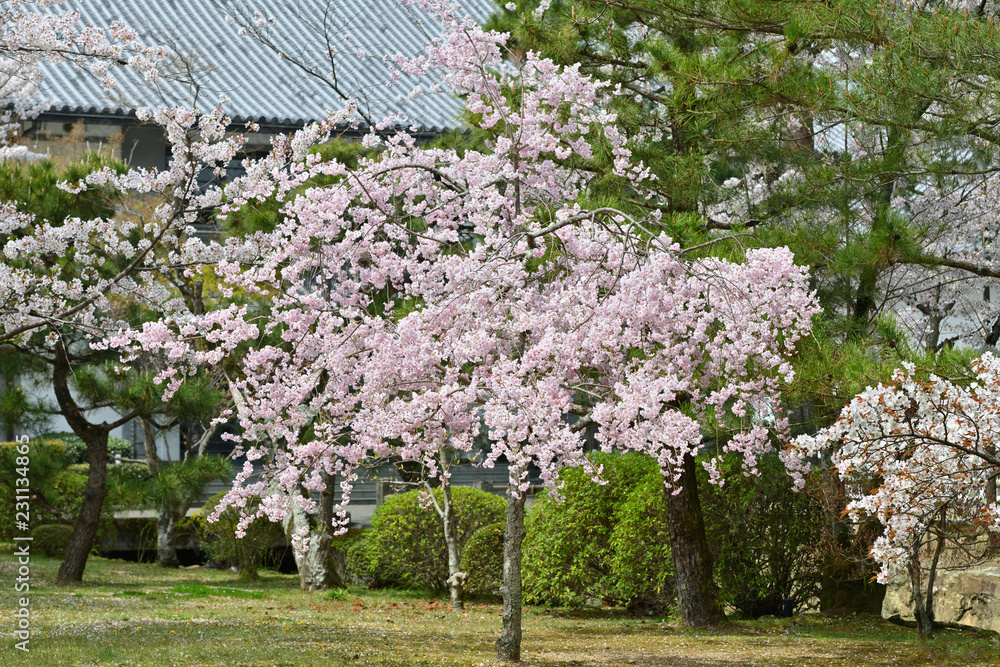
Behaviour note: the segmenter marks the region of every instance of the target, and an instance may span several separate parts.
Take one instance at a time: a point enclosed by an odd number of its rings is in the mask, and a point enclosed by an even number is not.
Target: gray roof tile
[[[81,23],[105,26],[118,17],[142,34],[146,43],[159,43],[188,58],[197,73],[198,89],[164,75],[153,85],[121,67],[111,70],[119,84],[115,91],[106,91],[90,73],[65,63],[45,63],[42,96],[53,103],[53,112],[114,114],[140,106],[179,105],[211,108],[222,93],[230,99],[225,109],[238,122],[253,120],[267,123],[292,125],[324,117],[328,111],[341,108],[343,103],[330,88],[250,37],[239,37],[237,25],[226,22],[226,14],[243,6],[276,20],[267,30],[268,37],[291,56],[322,72],[327,38],[337,51],[335,62],[338,84],[377,120],[391,113],[403,113],[409,121],[427,130],[455,127],[460,104],[448,93],[429,94],[408,100],[408,94],[418,82],[426,92],[429,82],[403,79],[388,87],[391,77],[382,56],[419,54],[427,40],[436,36],[437,24],[419,11],[393,0],[247,0],[244,4],[216,3],[211,0],[76,0],[63,5],[81,11]],[[493,0],[461,0],[464,11],[476,20],[485,20],[494,10]]]

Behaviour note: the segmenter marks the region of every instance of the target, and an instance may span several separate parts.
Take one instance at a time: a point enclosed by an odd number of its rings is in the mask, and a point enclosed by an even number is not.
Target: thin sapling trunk
[[[501,590],[503,601],[501,634],[496,642],[497,658],[502,661],[516,662],[520,661],[522,631],[521,622],[523,598],[521,573],[522,555],[522,543],[526,533],[524,523],[524,497],[519,488],[520,471],[512,471],[507,491],[506,526],[504,536],[503,563],[503,575]]]

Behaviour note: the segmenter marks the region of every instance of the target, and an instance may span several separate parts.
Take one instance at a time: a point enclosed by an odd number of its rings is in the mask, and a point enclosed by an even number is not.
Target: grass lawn
[[[421,667],[489,664],[500,621],[499,605],[472,603],[465,613],[451,613],[443,599],[427,599],[406,593],[357,589],[335,593],[301,594],[295,576],[264,573],[258,583],[242,583],[230,572],[202,569],[163,570],[151,565],[91,558],[82,586],[63,588],[52,585],[59,562],[32,554],[31,626],[30,653],[15,650],[15,557],[0,553],[0,582],[7,594],[0,596],[0,624],[4,636],[0,665],[34,665],[52,667],[84,665],[266,667],[365,665]],[[690,631],[667,619],[638,620],[614,611],[529,608],[524,618],[524,659],[528,666],[653,665],[665,667],[914,665],[1000,665],[1000,642],[995,638],[947,629],[925,644],[917,641],[914,632],[869,616],[838,619],[815,616],[733,623],[710,631]]]

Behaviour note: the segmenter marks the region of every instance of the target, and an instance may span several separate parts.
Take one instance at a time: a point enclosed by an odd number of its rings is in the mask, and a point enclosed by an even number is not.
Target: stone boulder
[[[939,570],[936,576],[934,598],[935,622],[950,623],[1000,632],[1000,564],[990,564],[963,569]],[[914,621],[912,595],[908,575],[901,571],[887,586],[882,608],[882,617],[888,619],[897,616],[903,620]]]

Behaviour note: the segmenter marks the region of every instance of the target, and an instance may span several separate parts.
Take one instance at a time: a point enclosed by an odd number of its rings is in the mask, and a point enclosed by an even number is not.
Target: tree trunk
[[[345,588],[344,583],[334,563],[335,551],[332,546],[332,537],[325,532],[313,531],[306,537],[305,552],[301,555],[295,554],[296,563],[299,573],[301,590],[308,593],[333,588]]]
[[[327,560],[332,571],[328,587],[345,588],[348,577],[347,567],[345,554],[333,546],[333,532],[335,483],[336,479],[334,474],[321,473],[325,488],[319,495],[318,509],[316,516],[317,530],[326,534],[330,537],[329,544],[329,552]]]
[[[468,575],[461,571],[461,551],[457,531],[457,520],[455,514],[450,485],[446,479],[442,479],[440,503],[435,497],[431,479],[425,477],[422,481],[426,491],[442,523],[448,558],[448,577],[445,583],[449,593],[450,604],[453,611],[464,611],[464,585]],[[442,471],[446,471],[450,468],[451,462],[446,449],[442,448],[437,452]]]
[[[719,602],[713,577],[713,561],[708,546],[697,490],[696,463],[693,455],[689,454],[684,457],[684,468],[681,480],[681,492],[676,495],[665,488],[666,518],[674,566],[675,587],[681,619],[687,626],[696,627],[715,625],[725,620],[725,615]]]
[[[106,494],[107,452],[108,433],[105,431],[96,433],[88,433],[89,438],[83,438],[88,448],[89,470],[80,512],[75,522],[64,559],[61,564],[57,574],[56,583],[62,585],[81,581],[88,557],[91,551],[99,524],[103,502]]]
[[[0,378],[0,396],[5,396],[13,391],[15,387],[15,376],[3,375]],[[15,430],[15,422],[11,421],[4,424],[4,437],[5,441],[10,442],[14,441],[16,435]]]
[[[511,471],[511,480],[508,485],[507,494],[506,526],[504,536],[503,580],[501,590],[503,601],[501,634],[496,643],[497,658],[503,661],[520,662],[522,598],[521,564],[522,560],[522,542],[525,536],[524,517],[524,497],[520,494],[516,480],[520,479],[519,471]]]
[[[914,617],[917,625],[918,633],[918,637],[922,640],[927,639],[932,635],[933,627],[933,618],[932,611],[928,610],[927,605],[922,592],[921,577],[921,569],[918,558],[915,558],[906,565],[910,576],[911,589],[913,597],[914,611]]]
[[[461,571],[461,552],[458,539],[457,524],[452,497],[450,484],[444,483],[441,488],[442,492],[442,519],[444,526],[444,533],[448,556],[449,576],[447,580],[451,609],[455,611],[464,611],[464,584],[467,578],[466,573]]]
[[[186,512],[186,508],[182,509],[172,507],[168,508],[162,508],[158,511],[157,526],[157,562],[160,567],[169,568],[179,568],[179,560],[177,556],[176,544],[178,523]]]
[[[918,637],[922,640],[930,638],[933,632],[935,620],[934,603],[934,591],[937,567],[945,545],[946,507],[940,510],[940,530],[934,533],[935,544],[929,568],[926,594],[922,589],[921,579],[922,573],[919,554],[920,546],[918,546],[915,555],[907,565],[910,578],[914,607],[914,616],[918,631]],[[922,537],[918,545],[923,542]]]
[[[53,389],[62,414],[76,435],[80,437],[87,447],[89,470],[84,492],[84,498],[69,541],[65,556],[57,573],[56,584],[61,585],[80,582],[98,529],[103,502],[107,491],[105,483],[107,471],[108,452],[107,448],[109,429],[92,425],[83,417],[83,412],[73,399],[69,387],[69,364],[64,351],[57,354],[53,364]]]
[[[304,540],[302,551],[292,550],[299,576],[301,590],[310,593],[331,588],[344,588],[343,578],[335,565],[335,551],[332,545],[332,538],[327,527],[323,527],[324,501],[320,499],[320,528],[313,530],[309,516],[306,511],[293,500],[291,509],[282,522],[285,533],[289,539],[303,528],[309,531]],[[331,495],[333,489],[327,489]]]
[[[179,568],[179,561],[176,550],[177,525],[187,511],[187,507],[162,507],[158,509],[157,526],[157,562],[160,567],[169,568]],[[144,436],[144,449],[147,467],[154,476],[158,473],[163,463],[158,457],[156,440],[152,422],[147,417],[139,417]]]

